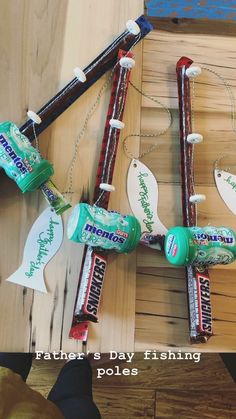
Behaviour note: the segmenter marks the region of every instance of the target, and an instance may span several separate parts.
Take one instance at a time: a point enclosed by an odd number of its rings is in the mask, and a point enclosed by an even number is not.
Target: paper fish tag
[[[44,269],[46,265],[57,252],[62,242],[63,236],[63,226],[61,216],[59,216],[49,207],[44,210],[34,223],[27,238],[24,250],[22,263],[18,270],[6,280],[14,283],[43,292],[47,292],[44,280]]]
[[[228,172],[222,170],[216,169],[214,171],[214,175],[217,188],[220,195],[223,200],[230,210],[235,214],[236,214],[236,176]]]
[[[158,187],[157,182],[152,172],[142,163],[138,160],[132,159],[128,172],[127,181],[127,193],[131,209],[134,215],[140,222],[143,235],[166,235],[167,229],[160,220],[157,213],[158,197]]]

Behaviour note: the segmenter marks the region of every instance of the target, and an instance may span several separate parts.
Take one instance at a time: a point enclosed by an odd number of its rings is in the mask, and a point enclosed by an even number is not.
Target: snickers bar
[[[202,273],[197,271],[197,268],[193,268],[192,266],[187,267],[188,273],[188,290],[189,310],[190,338],[192,343],[204,343],[213,335],[212,328],[212,315],[210,293],[210,284],[209,277],[206,270]]]
[[[103,257],[89,248],[89,251],[86,253],[85,264],[86,269],[83,270],[83,275],[81,281],[79,296],[76,307],[74,316],[76,322],[81,322],[89,320],[90,321],[95,322],[99,321],[97,316],[103,282],[105,275],[106,266],[107,262]]]

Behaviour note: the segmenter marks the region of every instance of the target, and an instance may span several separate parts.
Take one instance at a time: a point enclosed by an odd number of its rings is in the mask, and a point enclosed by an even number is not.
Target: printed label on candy
[[[32,172],[32,167],[31,167],[26,159],[22,159],[21,156],[17,155],[3,134],[0,134],[0,158],[5,158],[6,162],[8,160],[9,162],[12,161],[16,167],[20,172],[20,173],[24,174],[28,172]],[[4,154],[3,152],[4,149]],[[9,161],[8,159],[9,156]]]
[[[102,287],[104,279],[107,262],[103,257],[93,251],[91,247],[88,246],[84,263],[83,271],[79,288],[79,293],[76,306],[75,313],[76,318],[78,321],[89,320],[97,322],[97,314],[99,306],[100,299]]]
[[[88,223],[87,223],[83,229],[82,233],[82,237],[84,238],[91,237],[91,234],[89,234],[87,237],[86,233],[90,233],[98,237],[101,237],[115,243],[116,242],[123,244],[128,236],[129,235],[124,232],[119,231],[121,230],[116,230],[114,234],[114,232],[107,231],[103,229],[95,227],[95,226]]]
[[[63,226],[61,217],[55,214],[55,212],[50,208],[46,208],[43,212],[37,219],[31,229],[27,238],[24,250],[22,263],[18,270],[7,279],[7,281],[43,292],[47,292],[44,280],[44,269],[46,265],[56,253],[60,247],[63,237]]]
[[[196,287],[196,283],[193,270],[193,268],[191,265],[186,267],[187,277],[188,281],[187,282],[188,297],[189,303],[189,312],[190,334],[190,338],[195,341],[197,337],[198,333],[197,327],[198,323],[198,309],[197,298]]]
[[[49,180],[43,184],[40,188],[46,200],[52,208],[53,208],[57,215],[60,215],[72,206],[67,202],[63,196],[58,190],[54,184],[51,180]]]
[[[224,227],[219,227],[207,226],[203,228],[197,227],[192,227],[191,230],[193,234],[193,242],[197,247],[196,256],[193,263],[198,266],[206,266],[218,264],[229,264],[235,260],[236,245],[235,234],[231,229]]]
[[[29,141],[19,130],[15,124],[9,121],[0,123],[0,165],[5,171],[7,175],[17,183],[22,192],[31,191],[35,190],[53,174],[53,168],[51,164],[42,158],[39,152],[31,145]]]
[[[79,288],[79,293],[77,297],[75,311],[75,316],[79,319],[82,313],[82,308],[83,308],[86,295],[89,282],[91,266],[92,264],[92,259],[93,251],[92,247],[88,246],[86,252],[86,254],[83,265],[83,269],[80,281]]]
[[[74,208],[69,218],[68,223],[67,234],[69,239],[79,243],[83,243],[88,245],[106,250],[114,250],[121,253],[127,253],[133,250],[140,240],[140,225],[137,219],[132,215],[123,216],[115,211],[108,211],[102,208],[95,206],[90,206],[84,203],[79,203]]]
[[[83,307],[83,313],[90,315],[97,318],[97,314],[99,306],[100,299],[102,287],[105,275],[106,265],[107,264],[106,260],[99,255],[95,253],[93,253],[88,286]]]
[[[177,246],[175,242],[175,236],[172,234],[170,234],[167,239],[166,251],[168,255],[176,256],[175,255],[177,250]]]
[[[199,332],[204,334],[211,335],[212,333],[212,314],[211,310],[210,289],[210,283],[209,278],[197,272],[195,280],[196,282],[196,299],[198,318],[198,326]]]

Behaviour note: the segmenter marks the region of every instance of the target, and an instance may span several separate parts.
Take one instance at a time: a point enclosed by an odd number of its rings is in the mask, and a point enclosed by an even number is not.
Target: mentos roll
[[[31,145],[29,141],[19,130],[16,125],[9,121],[6,121],[0,124],[0,165],[5,171],[7,175],[17,183],[22,192],[33,191],[42,185],[53,173],[53,169],[52,165],[41,157],[39,152]]]
[[[166,259],[172,264],[182,266],[192,265],[201,266],[207,266],[219,264],[228,264],[232,262],[236,259],[236,235],[234,231],[225,227],[219,227],[207,226],[202,228],[198,227],[173,227],[166,234],[164,247]]]
[[[133,250],[137,245],[140,239],[141,233],[141,228],[139,222],[134,216],[130,215],[123,216],[116,212],[108,211],[96,206],[91,206],[85,203],[81,203],[76,205],[71,214],[68,221],[68,225],[67,234],[69,239],[79,243],[83,243],[93,247],[109,250],[114,250],[120,253],[127,253]]]

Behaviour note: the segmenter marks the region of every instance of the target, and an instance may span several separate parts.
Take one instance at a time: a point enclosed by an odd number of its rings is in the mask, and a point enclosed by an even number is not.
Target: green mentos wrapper
[[[0,165],[5,171],[7,175],[17,183],[22,192],[31,191],[35,190],[53,174],[53,169],[52,165],[41,157],[39,152],[31,145],[29,141],[19,130],[15,124],[9,121],[6,121],[0,124]]]
[[[51,180],[49,180],[39,187],[45,197],[50,206],[54,209],[57,215],[61,214],[71,207],[71,205],[67,202],[63,196],[58,190],[54,184]]]
[[[67,234],[69,239],[79,243],[84,243],[90,246],[107,250],[112,249],[120,253],[127,253],[133,250],[137,245],[140,239],[141,233],[141,228],[139,222],[134,216],[130,215],[123,216],[117,212],[107,211],[96,206],[90,206],[84,203],[76,205],[71,214],[68,221],[68,225]]]
[[[181,266],[188,265],[206,266],[220,264],[228,264],[232,262],[236,259],[236,235],[234,231],[225,227],[217,227],[207,226],[202,228],[198,227],[173,227],[166,234],[164,247],[166,259],[172,264]]]

